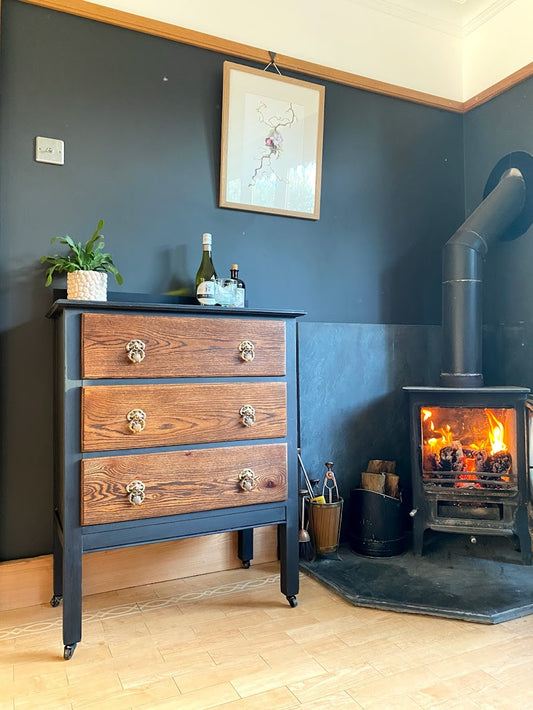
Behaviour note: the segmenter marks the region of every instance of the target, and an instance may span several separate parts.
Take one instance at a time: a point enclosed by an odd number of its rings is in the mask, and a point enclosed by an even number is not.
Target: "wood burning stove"
[[[425,529],[469,533],[474,541],[476,534],[514,535],[519,539],[523,563],[530,565],[532,559],[528,515],[530,483],[528,470],[526,431],[527,427],[526,404],[529,389],[518,387],[484,387],[481,362],[482,324],[482,265],[490,244],[500,238],[514,239],[528,230],[533,221],[533,158],[528,153],[511,153],[496,164],[488,180],[483,201],[445,245],[443,252],[442,307],[442,338],[443,354],[440,387],[405,387],[409,394],[410,404],[414,550],[421,555]]]
[[[529,481],[526,433],[528,388],[511,387],[457,388],[406,387],[410,403],[412,479],[413,507],[411,513],[413,524],[413,544],[415,553],[422,554],[424,533],[427,529],[445,532],[468,533],[475,542],[475,535],[484,534],[517,536],[524,564],[532,564],[531,541],[528,523]]]

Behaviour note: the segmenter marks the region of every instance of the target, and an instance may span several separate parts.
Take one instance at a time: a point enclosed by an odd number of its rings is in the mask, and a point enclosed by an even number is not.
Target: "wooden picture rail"
[[[195,46],[231,56],[267,65],[271,61],[269,51],[160,21],[103,6],[83,0],[19,0],[27,3],[40,6],[178,42]],[[445,98],[407,88],[288,56],[276,54],[275,61],[279,68],[352,87],[458,113],[465,113],[491,99],[527,78],[533,75],[533,61],[529,64],[465,102]]]

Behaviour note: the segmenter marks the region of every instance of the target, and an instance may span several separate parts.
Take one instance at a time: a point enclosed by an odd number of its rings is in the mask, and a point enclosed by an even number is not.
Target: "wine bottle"
[[[204,233],[202,237],[203,245],[203,250],[201,262],[196,275],[196,297],[200,304],[208,306],[215,305],[215,280],[217,276],[212,260],[212,235],[208,233]]]
[[[237,286],[236,299],[233,307],[244,307],[247,305],[246,296],[246,289],[245,284],[243,280],[238,277],[239,269],[238,264],[231,264],[230,270],[231,278],[237,280]]]

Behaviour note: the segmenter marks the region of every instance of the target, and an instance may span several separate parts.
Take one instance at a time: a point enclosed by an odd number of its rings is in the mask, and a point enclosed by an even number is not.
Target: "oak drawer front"
[[[81,431],[82,451],[86,452],[240,440],[286,437],[286,386],[284,382],[240,382],[236,383],[201,383],[91,386],[82,388]],[[254,409],[253,424],[246,426],[240,412],[242,408],[250,406]]]
[[[81,366],[83,379],[120,378],[263,376],[284,376],[286,371],[285,354],[285,322],[240,318],[178,317],[83,313],[82,318]],[[253,359],[244,360],[240,350],[249,348],[247,343],[253,344]]]
[[[261,445],[191,450],[176,452],[102,457],[82,460],[82,494],[81,509],[82,525],[89,525],[257,504],[284,501],[287,496],[287,448],[285,444],[265,444]],[[240,483],[243,477],[253,481],[251,490],[244,490]],[[130,493],[133,489],[133,499],[137,504],[130,502]]]

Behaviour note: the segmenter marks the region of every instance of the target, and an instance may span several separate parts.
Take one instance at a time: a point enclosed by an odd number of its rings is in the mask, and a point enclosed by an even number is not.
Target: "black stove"
[[[528,388],[508,387],[457,388],[443,387],[404,387],[409,394],[410,412],[413,507],[410,514],[413,522],[413,546],[416,554],[423,553],[424,531],[429,530],[469,534],[473,543],[480,534],[515,536],[520,546],[523,563],[530,565],[532,561],[530,532],[528,523],[529,485],[529,467],[527,457],[527,432],[529,412]]]

